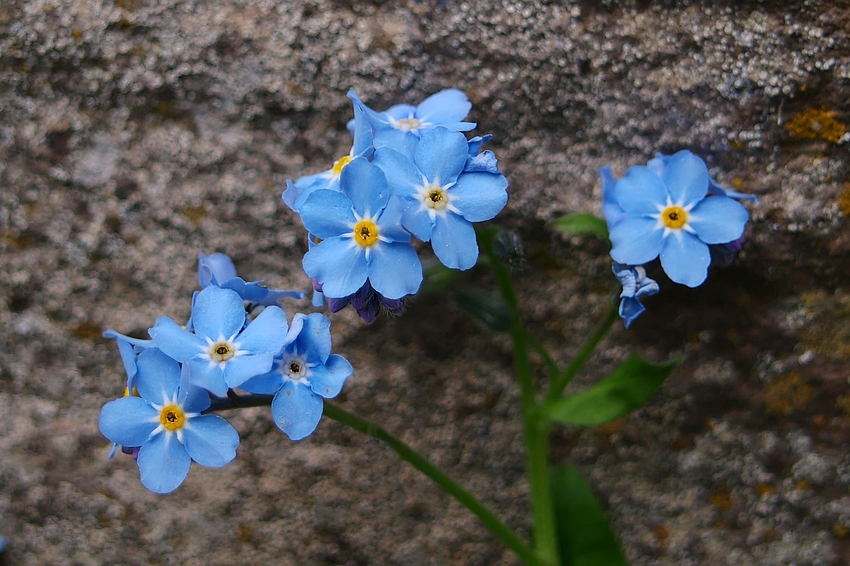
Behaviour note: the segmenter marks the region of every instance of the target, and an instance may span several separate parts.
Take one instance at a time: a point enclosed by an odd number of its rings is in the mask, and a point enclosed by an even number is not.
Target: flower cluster
[[[695,288],[705,281],[712,256],[728,262],[740,248],[748,213],[737,200],[757,201],[755,197],[723,188],[711,179],[704,161],[689,151],[683,150],[670,156],[660,155],[645,166],[632,166],[622,178],[615,180],[608,165],[601,169],[603,200],[602,212],[607,224],[612,245],[611,256],[615,263],[614,272],[623,285],[620,308],[620,314],[627,326],[645,310],[639,298],[656,293],[659,289],[656,282],[648,277],[642,266],[660,257],[661,268],[673,282]]]
[[[210,467],[222,467],[233,459],[240,440],[236,430],[221,417],[209,413],[239,389],[251,393],[274,395],[270,405],[276,425],[295,441],[313,433],[323,413],[323,399],[336,397],[353,369],[343,357],[331,354],[330,321],[322,314],[295,314],[290,325],[277,300],[286,297],[304,298],[302,292],[271,290],[257,282],[248,283],[237,276],[231,260],[223,254],[199,255],[199,279],[203,289],[193,295],[191,319],[184,327],[168,317],[160,317],[149,331],[150,340],[132,338],[108,329],[103,336],[116,340],[128,376],[124,396],[105,405],[100,416],[99,429],[115,446],[136,457],[143,485],[156,493],[167,493],[177,488],[187,476],[191,461]]]
[[[405,297],[416,294],[422,281],[422,267],[411,239],[430,242],[436,258],[448,268],[466,270],[475,265],[479,252],[472,223],[490,220],[500,212],[507,202],[507,183],[492,152],[480,149],[490,136],[467,139],[461,132],[472,130],[476,124],[463,121],[472,105],[461,91],[448,89],[431,96],[417,106],[397,105],[382,113],[366,107],[352,90],[348,95],[353,104],[354,118],[348,125],[353,135],[353,148],[324,172],[288,181],[282,200],[299,215],[309,234],[309,250],[303,260],[304,270],[313,281],[314,289],[328,299],[332,311],[351,304],[366,322],[373,320],[381,310],[402,313]]]

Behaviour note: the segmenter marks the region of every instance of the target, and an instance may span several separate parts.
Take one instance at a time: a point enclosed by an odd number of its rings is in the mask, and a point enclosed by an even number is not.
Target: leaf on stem
[[[551,487],[556,523],[560,558],[563,566],[629,566],[604,514],[601,506],[591,489],[576,469],[568,465],[561,465],[554,469],[551,475]]]
[[[498,332],[506,332],[510,330],[512,321],[510,309],[502,299],[476,293],[461,293],[457,295],[457,301],[460,307],[473,317],[478,323],[482,325],[485,329]]]
[[[657,390],[678,364],[678,359],[661,364],[651,364],[642,360],[638,355],[633,355],[609,375],[586,390],[576,394],[544,403],[540,408],[541,414],[556,421],[577,426],[597,426],[618,418],[643,405]]]
[[[569,235],[588,234],[593,234],[604,238],[608,238],[608,231],[606,221],[591,214],[583,213],[573,213],[564,216],[556,220],[552,224],[554,229]]]

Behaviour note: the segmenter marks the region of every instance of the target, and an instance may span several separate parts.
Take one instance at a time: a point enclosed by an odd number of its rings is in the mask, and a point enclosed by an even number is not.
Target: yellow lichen
[[[785,126],[792,136],[804,140],[811,140],[822,139],[837,144],[847,132],[847,126],[835,118],[834,112],[821,109],[809,109],[794,116]]]
[[[813,393],[812,387],[805,382],[798,373],[793,371],[785,375],[777,377],[765,387],[765,405],[768,412],[774,414],[782,416],[788,416],[796,410],[804,407],[811,401]]]
[[[850,218],[850,182],[844,182],[844,189],[840,197],[838,202],[839,208],[844,215],[846,217]]]

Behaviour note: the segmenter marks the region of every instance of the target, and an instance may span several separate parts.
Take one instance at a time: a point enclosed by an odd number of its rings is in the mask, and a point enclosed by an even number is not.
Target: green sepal
[[[678,358],[661,364],[651,364],[642,360],[638,355],[633,355],[612,373],[584,391],[570,396],[546,402],[539,409],[542,415],[559,422],[572,425],[589,427],[600,425],[618,418],[642,406],[654,394],[678,363]]]
[[[598,500],[579,472],[570,465],[560,465],[551,472],[551,489],[558,541],[561,566],[629,566],[627,561],[613,532]]]

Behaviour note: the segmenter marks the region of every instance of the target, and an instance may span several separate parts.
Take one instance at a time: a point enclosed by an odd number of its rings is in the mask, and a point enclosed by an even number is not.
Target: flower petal
[[[506,190],[508,183],[504,175],[487,173],[464,173],[459,176],[455,185],[448,190],[451,204],[457,208],[465,219],[471,222],[479,222],[492,219],[503,209],[507,202],[508,198]]]
[[[299,313],[294,316],[301,320],[302,329],[295,341],[295,351],[310,363],[324,364],[330,355],[331,349],[330,319],[321,313],[314,313],[307,315]]]
[[[691,287],[697,287],[705,281],[710,260],[709,247],[695,236],[681,229],[677,235],[671,235],[664,239],[664,244],[660,254],[661,265],[665,272],[672,281]]]
[[[128,396],[106,403],[102,409],[99,420],[99,429],[104,436],[111,441],[126,446],[135,447],[142,446],[148,439],[153,431],[159,424],[157,420],[158,412],[140,397]]]
[[[178,398],[178,402],[185,412],[192,413],[199,413],[204,411],[210,407],[211,402],[209,393],[204,389],[196,385],[191,382],[191,364],[184,364],[181,369],[181,378]]]
[[[420,120],[440,125],[447,123],[462,121],[468,114],[472,108],[472,104],[468,99],[465,93],[457,89],[445,89],[426,98],[416,109],[416,117]]]
[[[236,449],[239,444],[239,436],[236,430],[224,419],[216,415],[202,415],[197,417],[189,419],[183,429],[183,438],[186,451],[193,461],[204,466],[213,467],[222,467],[234,459],[236,454]]]
[[[291,440],[300,440],[311,434],[315,429],[322,416],[323,408],[323,400],[307,386],[287,381],[273,399],[271,407],[273,417],[278,427],[289,436]]]
[[[270,353],[261,353],[254,355],[244,355],[233,358],[227,362],[224,369],[224,380],[229,388],[240,387],[245,381],[256,376],[264,374],[271,370],[274,362],[274,354]]]
[[[249,379],[241,384],[239,388],[250,393],[259,394],[272,394],[277,392],[281,387],[283,378],[281,372],[274,368],[269,372]]]
[[[337,236],[350,230],[351,225],[355,222],[354,206],[349,197],[337,191],[322,189],[309,194],[300,207],[299,211],[302,221],[309,232],[318,238],[325,239]]]
[[[383,243],[372,252],[369,259],[368,275],[373,289],[388,299],[397,299],[410,294],[416,294],[423,279],[421,263],[414,249],[408,243]]]
[[[220,253],[215,253],[208,255],[201,253],[199,255],[199,268],[198,273],[200,286],[204,288],[212,284],[219,284],[238,276],[235,267],[231,259],[226,254]]]
[[[285,312],[279,307],[273,306],[267,306],[242,332],[236,339],[241,348],[254,354],[263,353],[279,354],[283,349],[285,339],[287,335],[288,325]]]
[[[329,356],[326,363],[312,368],[309,380],[313,392],[325,398],[333,398],[338,395],[345,381],[353,372],[353,368],[349,362],[341,356],[333,354]]]
[[[611,228],[610,237],[613,246],[610,254],[616,263],[628,265],[641,265],[655,259],[660,253],[663,243],[663,231],[657,228],[657,220],[640,217],[638,218],[625,218]]]
[[[242,330],[246,317],[243,300],[235,291],[212,286],[204,289],[198,294],[193,305],[192,318],[194,329],[197,336],[209,338],[213,340],[232,337]]]
[[[479,251],[477,244],[475,231],[471,223],[459,216],[451,213],[437,215],[435,224],[431,232],[431,243],[436,256],[445,266],[452,269],[467,270],[474,266],[477,260]]]
[[[613,200],[629,215],[635,217],[648,216],[657,214],[660,206],[665,206],[668,198],[668,193],[662,179],[645,166],[633,166],[628,170],[626,175],[615,182],[613,193]]]
[[[207,360],[197,359],[191,359],[184,362],[184,365],[188,365],[188,379],[191,384],[209,391],[218,396],[224,396],[227,392],[228,386],[225,380],[224,370],[217,363],[213,364]]]
[[[154,436],[141,446],[137,460],[141,475],[141,483],[148,489],[156,493],[168,493],[179,487],[186,477],[190,467],[191,459],[185,448],[178,440],[175,433],[161,433]]]
[[[368,276],[367,265],[364,253],[360,247],[350,239],[330,238],[321,242],[306,253],[302,261],[303,268],[309,277],[314,278],[321,282],[324,295],[330,298],[341,298],[356,292],[365,282]],[[387,244],[381,243],[374,248],[382,247]]]
[[[149,403],[161,404],[166,400],[170,400],[179,387],[181,371],[178,363],[173,359],[158,349],[152,348],[144,351],[140,354],[137,363],[138,370],[136,382],[136,386],[141,397]]]
[[[671,156],[667,161],[663,179],[672,200],[676,204],[685,205],[698,202],[706,196],[709,186],[709,174],[704,161],[687,150],[682,150]]]
[[[206,349],[205,342],[202,338],[188,331],[166,316],[160,316],[153,327],[148,331],[155,345],[163,352],[174,360],[181,362],[194,358]]]
[[[422,135],[420,141],[415,150],[414,159],[417,166],[431,183],[437,182],[441,185],[454,183],[466,163],[468,155],[468,142],[463,134],[456,132],[452,132],[442,127],[437,127]]]
[[[386,177],[381,169],[363,158],[354,158],[342,171],[340,178],[340,186],[344,194],[349,196],[356,212],[363,215],[375,215],[386,206],[391,193],[388,187]],[[321,235],[311,229],[310,231],[321,237]]]
[[[422,183],[422,173],[412,159],[390,148],[384,147],[376,150],[373,163],[384,172],[390,190],[400,197],[412,199],[416,196],[416,187]]]
[[[727,197],[708,197],[703,200],[688,213],[688,223],[695,231],[700,240],[708,244],[724,244],[738,239],[743,233],[748,217],[747,211],[740,203]]]

